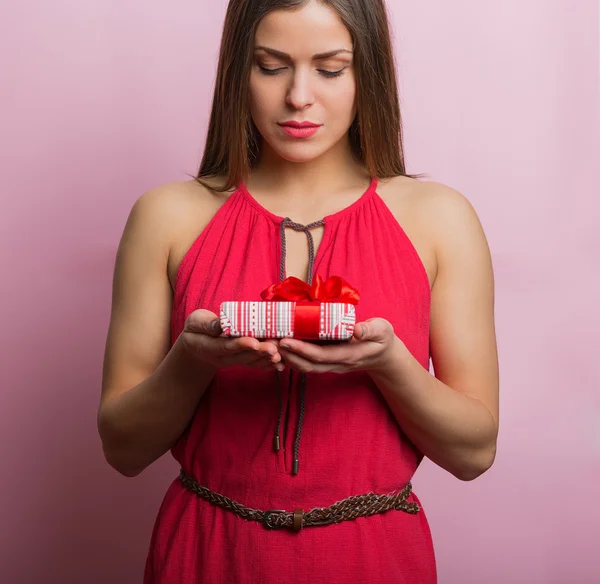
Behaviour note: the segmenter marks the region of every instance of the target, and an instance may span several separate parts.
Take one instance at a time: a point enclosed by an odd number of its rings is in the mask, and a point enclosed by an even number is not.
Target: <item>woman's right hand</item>
[[[279,352],[277,339],[261,341],[252,337],[223,337],[219,317],[208,310],[198,309],[191,313],[186,320],[182,334],[183,346],[196,358],[217,368],[223,368],[235,366],[244,366],[266,370],[283,370],[284,366]]]

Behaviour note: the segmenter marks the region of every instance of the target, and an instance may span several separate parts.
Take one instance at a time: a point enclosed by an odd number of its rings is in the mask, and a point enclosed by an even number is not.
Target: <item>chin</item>
[[[273,149],[278,156],[289,162],[300,163],[310,162],[318,158],[327,152],[331,147],[323,147],[323,145],[309,144],[310,143],[300,144],[289,144],[283,145],[279,144]]]

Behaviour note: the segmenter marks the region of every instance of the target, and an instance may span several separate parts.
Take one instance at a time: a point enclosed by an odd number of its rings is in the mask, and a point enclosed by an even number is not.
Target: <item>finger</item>
[[[258,355],[254,355],[252,359],[248,360],[245,364],[249,367],[256,368],[264,370],[273,369],[273,365],[271,365],[269,360],[259,353]]]
[[[353,338],[359,340],[363,340],[367,333],[367,328],[365,323],[357,323],[355,326],[353,334]]]
[[[285,364],[298,371],[304,373],[320,373],[340,371],[343,366],[331,363],[317,363],[282,348],[281,353]]]
[[[260,354],[255,351],[246,350],[244,351],[222,356],[218,359],[219,365],[226,367],[243,365],[246,366],[258,361],[265,359]]]
[[[272,346],[265,348],[261,344],[261,350],[258,351],[263,355],[265,361],[273,367],[281,364],[281,367],[274,367],[280,370],[284,369],[283,368],[282,359],[281,353]]]
[[[266,353],[264,353],[265,358],[270,362],[274,364],[276,364],[282,361],[282,357],[280,352],[279,351],[274,354]]]
[[[287,351],[302,357],[316,364],[321,363],[350,363],[356,360],[357,343],[348,343],[344,342],[339,344],[323,346],[303,341],[286,339],[280,343],[280,351]]]
[[[222,333],[219,316],[210,311],[202,309],[199,309],[192,312],[187,318],[184,327],[184,331],[189,332],[217,337]]]
[[[278,352],[278,348],[270,340],[266,341],[262,341],[256,338],[246,336],[244,337],[222,337],[226,347],[233,352],[237,352],[240,350],[250,349],[269,354],[275,356]]]
[[[260,369],[264,371],[273,371],[277,370],[282,371],[285,367],[283,363],[281,363],[281,357],[278,353],[279,357],[279,362],[275,363],[270,357],[261,357],[249,363],[248,362],[248,366],[253,367]]]
[[[260,343],[257,339],[250,337],[222,337],[218,340],[221,342],[223,352],[233,354],[248,350],[250,351],[259,352],[260,347]]]
[[[266,371],[273,371],[276,369],[283,369],[283,363],[273,363],[266,357],[255,351],[246,351],[222,357],[219,361],[219,365],[223,367],[240,366],[245,366],[260,369]]]
[[[259,347],[259,351],[263,352],[272,356],[278,355],[278,346],[270,340],[265,341],[261,341]]]
[[[367,341],[380,342],[384,342],[394,335],[394,329],[390,322],[381,318],[373,318],[356,324],[354,331],[353,338],[354,338],[362,342]]]
[[[189,331],[184,331],[186,342],[196,352],[200,354],[209,354],[217,357],[222,356],[234,355],[246,351],[257,351],[259,343],[256,339],[242,338],[234,338],[224,337],[214,338],[202,333],[197,333]]]

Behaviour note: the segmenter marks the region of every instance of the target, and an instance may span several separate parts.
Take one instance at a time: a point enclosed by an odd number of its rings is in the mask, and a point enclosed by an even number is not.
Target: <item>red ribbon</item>
[[[335,302],[356,305],[360,298],[358,291],[340,277],[334,276],[324,281],[318,274],[312,285],[292,276],[276,284],[272,285],[261,293],[262,301],[288,301],[297,302],[294,321],[294,337],[301,339],[318,339],[320,327],[320,302]]]
[[[283,301],[306,302],[328,302],[345,303],[355,305],[359,302],[360,296],[358,291],[340,277],[333,276],[324,281],[318,274],[311,285],[293,276],[287,278],[281,282],[271,285],[260,294],[263,301]]]

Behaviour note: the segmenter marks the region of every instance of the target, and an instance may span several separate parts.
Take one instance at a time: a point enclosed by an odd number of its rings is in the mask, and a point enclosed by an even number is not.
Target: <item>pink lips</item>
[[[282,130],[292,137],[297,138],[309,138],[315,134],[321,126],[321,124],[316,124],[312,122],[305,121],[305,122],[290,121],[279,124]]]

